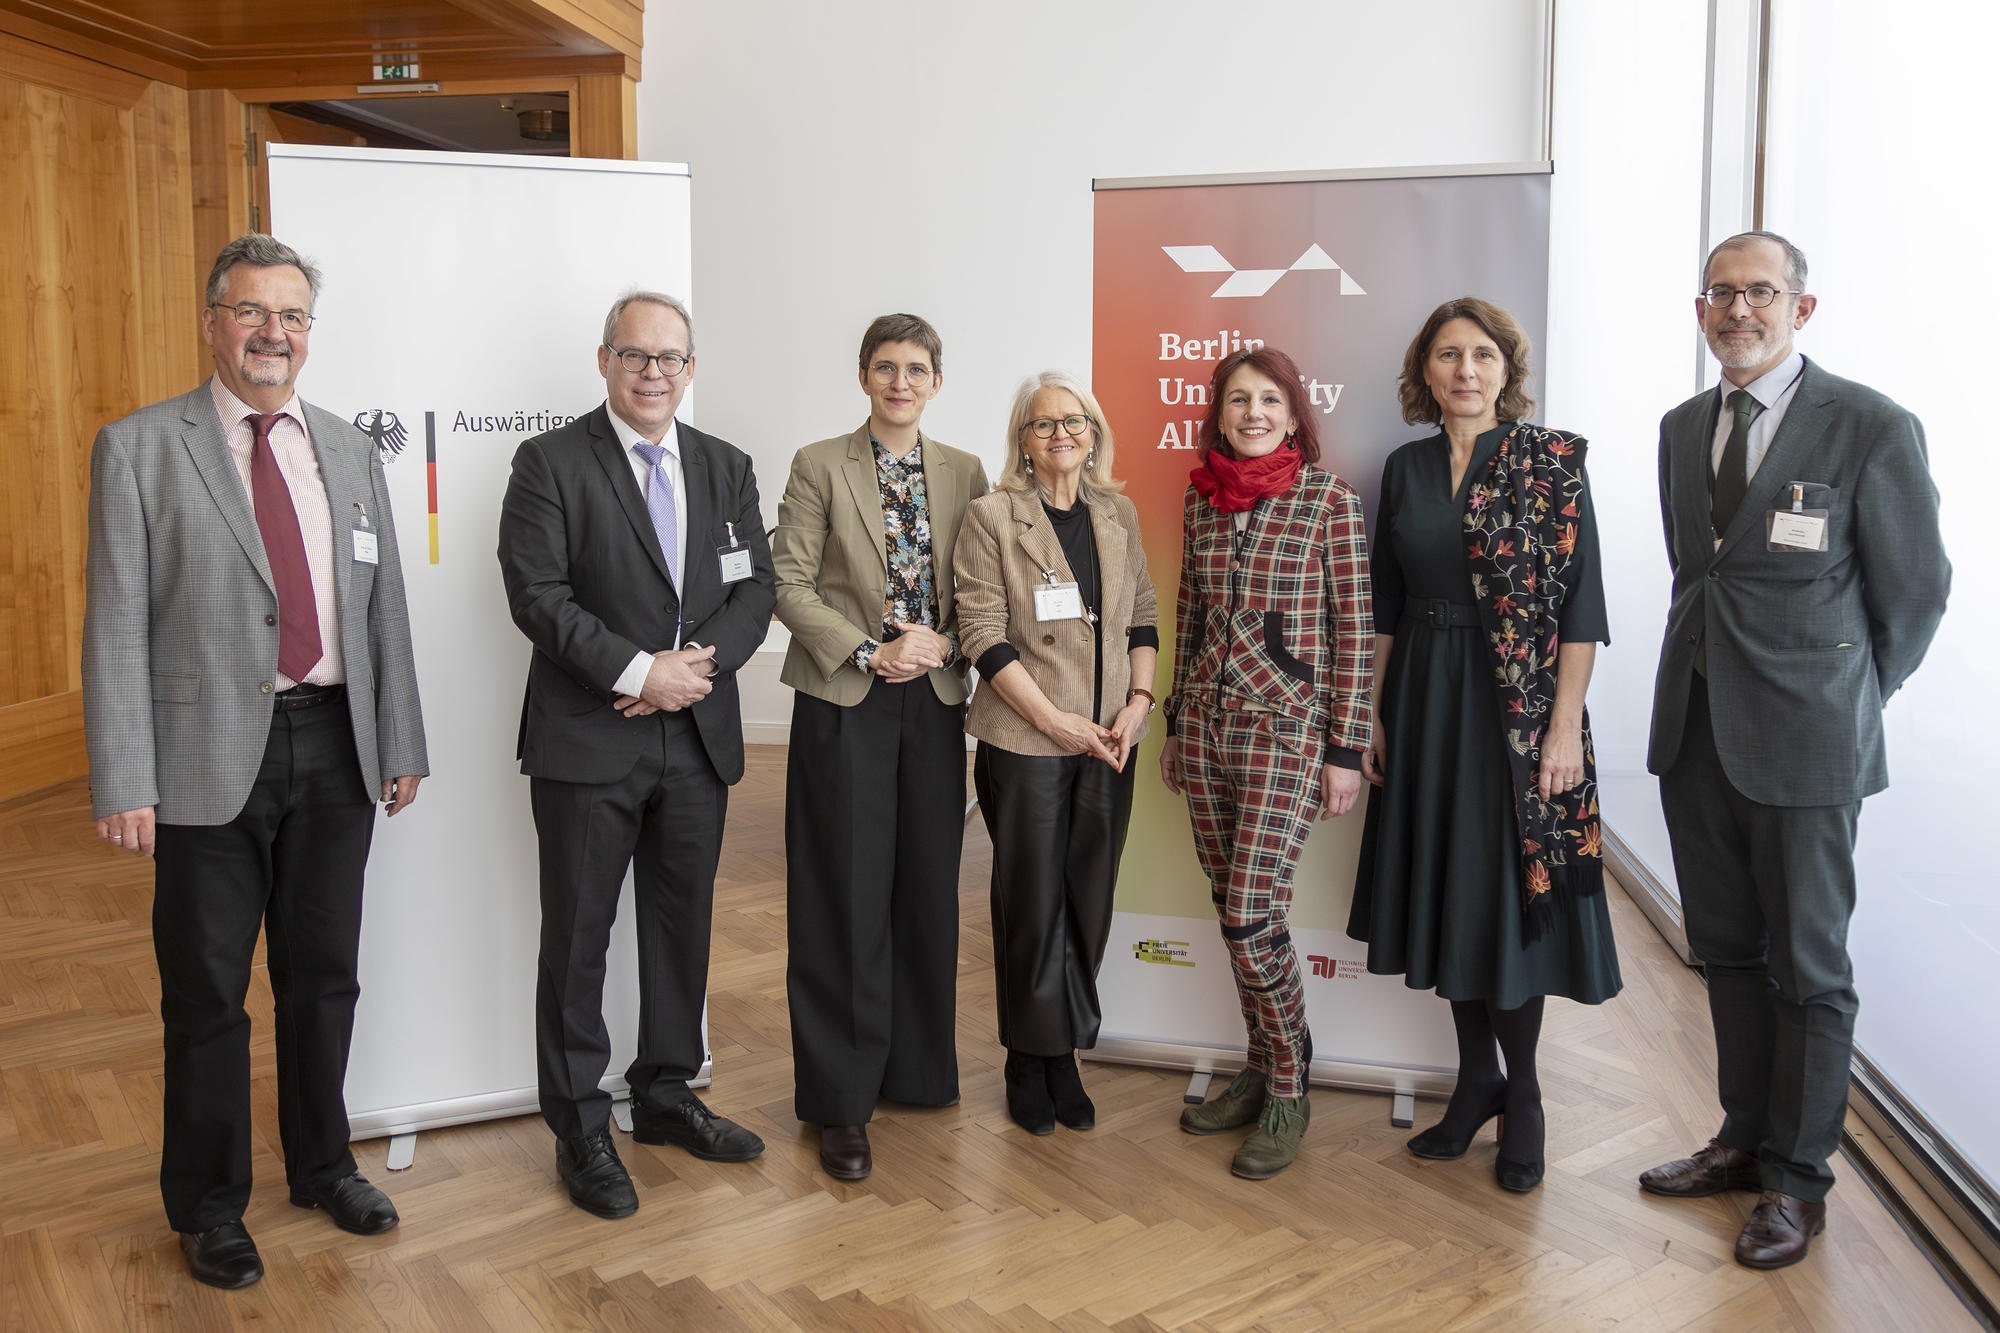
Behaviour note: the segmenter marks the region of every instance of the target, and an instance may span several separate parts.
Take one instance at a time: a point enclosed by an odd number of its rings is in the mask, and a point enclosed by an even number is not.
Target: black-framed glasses
[[[894,384],[899,377],[906,379],[912,388],[924,388],[930,381],[934,372],[927,366],[917,363],[902,368],[892,362],[882,361],[871,366],[871,374],[876,383],[885,387]]]
[[[606,350],[610,350],[625,369],[633,374],[643,374],[652,362],[657,362],[661,372],[666,378],[673,378],[682,372],[690,363],[690,358],[677,352],[670,351],[657,354],[648,354],[637,348],[618,349],[605,344]]]
[[[1719,285],[1711,287],[1700,294],[1709,307],[1720,310],[1731,308],[1739,293],[1750,308],[1765,308],[1771,306],[1779,295],[1802,295],[1802,289],[1779,289],[1768,284],[1758,283],[1742,288]]]
[[[1061,418],[1034,418],[1025,423],[1023,429],[1032,431],[1036,438],[1045,440],[1054,438],[1059,427],[1067,436],[1075,437],[1084,435],[1094,424],[1090,417],[1080,414],[1072,414]]]
[[[307,332],[316,317],[310,312],[298,309],[272,310],[253,303],[231,303],[213,302],[213,306],[230,311],[235,322],[243,326],[260,328],[266,326],[274,314],[285,331],[296,333]]]

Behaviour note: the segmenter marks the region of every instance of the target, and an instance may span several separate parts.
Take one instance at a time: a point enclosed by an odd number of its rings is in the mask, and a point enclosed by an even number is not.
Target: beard
[[[1706,340],[1710,349],[1722,366],[1731,369],[1750,369],[1774,359],[1784,348],[1780,333],[1763,325],[1747,326],[1738,325],[1707,334]],[[1724,335],[1733,332],[1753,332],[1758,336],[1751,342],[1736,342],[1724,341]]]
[[[290,346],[286,343],[252,339],[245,346],[242,368],[244,376],[249,383],[267,387],[282,386],[288,382],[292,371]],[[270,365],[254,359],[260,355],[284,358],[282,364]]]

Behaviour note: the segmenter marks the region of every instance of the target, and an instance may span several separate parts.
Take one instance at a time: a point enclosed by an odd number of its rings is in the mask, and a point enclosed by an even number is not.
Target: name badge
[[[1034,600],[1037,620],[1043,622],[1084,618],[1086,613],[1077,582],[1053,582],[1034,588]]]
[[[721,582],[726,585],[753,577],[754,565],[748,545],[738,541],[735,534],[733,522],[725,523],[728,543],[717,548],[720,568]]]
[[[352,532],[354,555],[355,561],[373,565],[378,564],[378,540],[375,532],[355,528]]]
[[[1827,549],[1827,521],[1823,510],[1817,513],[1810,511],[1796,512],[1773,510],[1768,515],[1767,540],[1770,548],[1809,551],[1823,551]]]

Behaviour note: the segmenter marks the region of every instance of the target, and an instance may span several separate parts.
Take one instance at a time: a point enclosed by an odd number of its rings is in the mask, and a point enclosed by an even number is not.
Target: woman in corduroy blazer
[[[968,505],[955,556],[961,652],[976,665],[981,681],[970,708],[966,729],[979,740],[974,769],[976,791],[993,846],[991,897],[1000,1039],[1008,1051],[1004,1074],[1009,1115],[1033,1134],[1049,1134],[1057,1121],[1080,1131],[1094,1126],[1094,1107],[1082,1086],[1073,1051],[1094,1046],[1102,1016],[1095,983],[1110,931],[1115,878],[1129,822],[1135,770],[1128,761],[1146,729],[1158,644],[1155,589],[1149,577],[1135,509],[1112,476],[1113,436],[1090,389],[1066,372],[1048,371],[1024,381],[1016,394],[1009,426],[1009,460],[994,492]]]

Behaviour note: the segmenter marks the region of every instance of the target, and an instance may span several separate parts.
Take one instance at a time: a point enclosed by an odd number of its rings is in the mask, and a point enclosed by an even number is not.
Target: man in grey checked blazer
[[[1708,258],[1695,311],[1724,380],[1668,413],[1661,424],[1660,495],[1674,588],[1656,686],[1649,768],[1659,776],[1690,947],[1706,968],[1724,1123],[1707,1148],[1642,1174],[1642,1189],[1670,1197],[1701,1197],[1736,1188],[1762,1193],[1736,1244],[1737,1261],[1764,1270],[1800,1261],[1824,1223],[1830,1158],[1842,1132],[1857,998],[1845,940],[1855,901],[1853,851],[1861,800],[1888,785],[1881,707],[1920,664],[1944,612],[1950,577],[1920,422],[1880,393],[1827,372],[1793,350],[1793,335],[1814,313],[1803,254],[1781,237],[1758,231],[1724,240]]]
[[[382,466],[369,439],[351,424],[296,397],[295,379],[306,358],[320,275],[310,263],[269,236],[246,235],[224,247],[212,268],[200,322],[216,371],[204,385],[103,427],[93,446],[83,677],[93,810],[101,841],[155,859],[154,933],[166,1032],[162,1196],[193,1276],[211,1285],[237,1288],[262,1277],[261,1261],[241,1219],[251,1190],[249,1019],[242,1008],[261,922],[275,1004],[280,1132],[291,1201],[364,1235],[396,1226],[396,1209],[355,1171],[343,1094],[354,1009],[363,877],[378,794],[392,816],[410,803],[428,766],[399,558]]]

